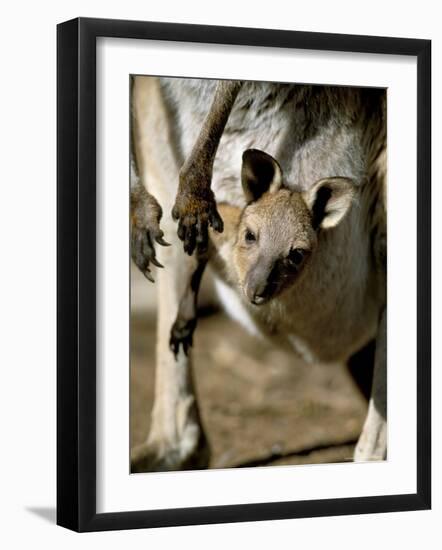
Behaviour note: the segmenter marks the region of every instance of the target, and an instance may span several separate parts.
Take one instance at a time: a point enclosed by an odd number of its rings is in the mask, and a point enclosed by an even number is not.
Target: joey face
[[[306,192],[291,191],[284,187],[281,169],[275,159],[265,153],[255,150],[247,150],[243,156],[242,179],[243,190],[248,203],[241,215],[238,232],[233,254],[235,270],[241,287],[248,301],[255,305],[262,305],[300,280],[316,250],[320,231],[331,229],[340,223],[349,209],[355,195],[355,188],[353,182],[347,178],[329,178],[318,181]]]
[[[286,189],[281,189],[273,194],[268,193],[259,200],[246,207],[241,218],[234,254],[237,273],[242,288],[248,300],[255,305],[262,304],[294,283],[302,273],[316,247],[317,237],[312,225],[310,213],[300,193],[292,193]]]

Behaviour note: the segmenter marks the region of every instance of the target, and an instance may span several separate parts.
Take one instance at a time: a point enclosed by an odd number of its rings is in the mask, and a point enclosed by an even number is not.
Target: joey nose
[[[266,258],[260,257],[253,267],[250,270],[247,277],[245,287],[245,294],[250,302],[255,305],[260,305],[266,302],[269,297],[269,289],[268,280],[273,267],[273,262]]]
[[[267,301],[266,282],[260,284],[256,284],[252,278],[250,279],[246,287],[246,295],[248,299],[252,304],[256,305],[260,305]]]

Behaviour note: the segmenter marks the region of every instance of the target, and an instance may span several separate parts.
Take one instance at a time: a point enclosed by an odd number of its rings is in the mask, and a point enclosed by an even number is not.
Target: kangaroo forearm
[[[210,109],[204,121],[198,137],[190,155],[180,171],[180,186],[186,187],[186,190],[199,191],[203,191],[205,187],[210,187],[214,160],[218,146],[236,98],[242,86],[242,82],[238,81],[220,81],[217,85],[213,101]]]
[[[219,232],[223,232],[223,224],[216,207],[215,195],[211,189],[211,184],[214,160],[220,140],[242,83],[237,81],[224,81],[218,83],[210,110],[205,119],[196,142],[190,155],[180,171],[178,192],[172,214],[173,218],[178,221],[178,235],[184,244],[184,249],[189,255],[193,254],[196,247],[201,254],[207,250],[208,242],[208,226]]]

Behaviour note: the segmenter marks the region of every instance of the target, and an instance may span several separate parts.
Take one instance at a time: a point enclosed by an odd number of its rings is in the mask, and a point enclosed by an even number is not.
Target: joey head
[[[344,177],[334,177],[322,179],[313,184],[307,191],[292,191],[284,185],[283,174],[278,162],[271,156],[259,150],[250,149],[244,152],[241,178],[247,204],[240,216],[233,252],[233,263],[239,285],[249,302],[255,305],[261,305],[294,285],[304,276],[313,257],[317,251],[319,234],[323,231],[328,231],[337,226],[345,217],[355,197],[356,189],[352,180]]]

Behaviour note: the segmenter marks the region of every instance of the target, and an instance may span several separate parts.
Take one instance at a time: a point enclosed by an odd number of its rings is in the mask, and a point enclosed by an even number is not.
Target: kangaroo
[[[373,337],[377,338],[374,377],[367,418],[355,452],[355,460],[380,459],[386,457],[386,322],[385,275],[386,237],[385,190],[385,96],[384,91],[247,82],[224,82],[136,77],[132,93],[134,149],[137,173],[132,186],[132,218],[132,241],[139,243],[134,259],[148,277],[147,266],[159,261],[167,268],[158,272],[159,304],[155,400],[149,437],[144,444],[132,450],[132,471],[143,471],[206,467],[211,454],[200,417],[192,379],[191,360],[192,334],[196,324],[196,298],[201,277],[209,257],[218,271],[217,288],[228,311],[251,327],[257,334],[271,336],[308,360],[330,361],[347,358]],[[153,240],[165,242],[161,232],[175,246],[154,249]],[[161,218],[161,207],[179,222],[177,233],[169,216]],[[173,197],[178,183],[178,194],[174,203]],[[145,219],[149,208],[153,215]]]

